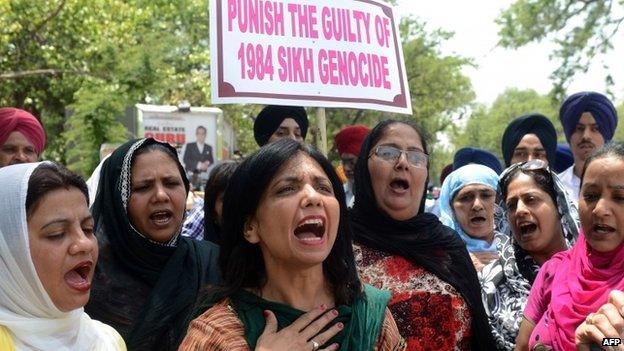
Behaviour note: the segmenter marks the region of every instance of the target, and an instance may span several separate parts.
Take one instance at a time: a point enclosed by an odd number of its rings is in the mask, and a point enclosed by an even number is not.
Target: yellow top
[[[15,346],[13,342],[12,338],[8,329],[3,326],[0,326],[0,350],[7,351],[15,351]]]

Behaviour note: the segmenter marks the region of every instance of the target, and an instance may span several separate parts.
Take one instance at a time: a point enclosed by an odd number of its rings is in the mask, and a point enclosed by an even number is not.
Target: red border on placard
[[[400,46],[397,41],[398,37],[392,12],[392,8],[386,5],[368,0],[354,0],[381,7],[383,12],[390,18],[394,37],[395,53],[397,60],[398,75],[400,83],[400,94],[396,95],[392,102],[383,100],[356,98],[334,97],[335,96],[278,94],[250,92],[237,92],[232,84],[224,81],[223,72],[223,55],[222,8],[222,0],[217,0],[217,25],[218,67],[218,96],[223,98],[238,97],[251,97],[302,100],[316,100],[336,102],[346,102],[369,103],[396,107],[403,108],[407,108],[406,92],[403,77],[403,73],[400,60]]]

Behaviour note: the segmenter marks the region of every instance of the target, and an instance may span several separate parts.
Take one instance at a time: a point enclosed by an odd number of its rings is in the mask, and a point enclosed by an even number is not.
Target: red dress
[[[354,244],[354,251],[359,273],[362,281],[378,288],[392,290],[392,297],[388,306],[397,324],[400,333],[407,341],[408,350],[470,350],[471,318],[469,307],[456,289],[433,274],[400,256],[395,256],[363,246]]]

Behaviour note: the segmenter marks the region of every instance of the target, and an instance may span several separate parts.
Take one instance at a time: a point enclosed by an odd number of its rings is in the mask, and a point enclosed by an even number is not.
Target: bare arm
[[[531,321],[525,317],[523,317],[516,340],[516,344],[515,351],[528,351],[529,340],[532,333],[535,327],[535,323]]]

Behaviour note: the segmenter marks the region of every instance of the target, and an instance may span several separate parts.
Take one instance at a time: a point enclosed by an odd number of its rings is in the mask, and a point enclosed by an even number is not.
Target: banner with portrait
[[[181,112],[174,106],[166,106],[137,104],[140,124],[139,134],[144,137],[149,137],[166,142],[175,147],[178,152],[178,156],[185,169],[188,178],[196,189],[202,188],[212,167],[220,160],[229,158],[235,146],[235,140],[230,133],[224,143],[221,136],[224,125],[231,129],[222,120],[222,111],[217,108],[200,107],[192,108],[187,112]]]

